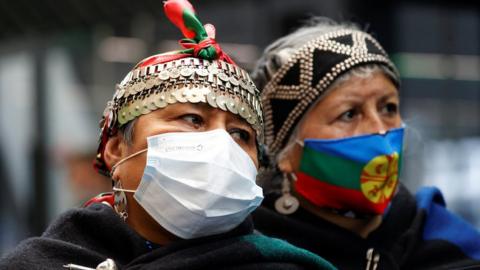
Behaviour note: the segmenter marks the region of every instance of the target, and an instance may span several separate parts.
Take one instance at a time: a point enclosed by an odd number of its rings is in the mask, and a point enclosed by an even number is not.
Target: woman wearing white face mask
[[[433,188],[422,188],[414,198],[401,183],[400,173],[404,130],[399,109],[399,91],[400,79],[396,69],[381,46],[373,37],[354,26],[338,24],[329,20],[322,19],[276,41],[266,49],[255,70],[253,77],[262,92],[262,102],[265,112],[266,142],[272,162],[261,178],[265,193],[264,205],[253,214],[256,229],[267,235],[278,237],[322,256],[342,269],[480,269],[480,234],[471,226],[446,210],[440,190]]]
[[[185,50],[151,56],[138,63],[118,86],[112,100],[108,104],[103,117],[100,144],[95,165],[97,170],[110,176],[114,183],[113,192],[90,200],[85,208],[70,211],[53,223],[41,237],[27,240],[0,261],[0,269],[250,269],[335,269],[332,265],[313,253],[297,248],[283,241],[255,234],[248,216],[263,200],[262,189],[255,184],[258,164],[258,151],[263,135],[263,123],[258,91],[245,71],[235,65],[214,40],[214,28],[210,25],[203,26],[195,15],[193,8],[187,1],[174,0],[165,2],[166,14],[182,31],[186,38],[182,40]]]

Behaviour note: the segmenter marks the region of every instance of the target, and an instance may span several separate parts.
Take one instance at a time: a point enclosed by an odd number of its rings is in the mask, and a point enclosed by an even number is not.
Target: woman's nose
[[[360,129],[358,133],[361,134],[371,134],[376,133],[385,134],[388,129],[389,129],[387,123],[384,122],[379,112],[375,111],[376,112],[370,112],[362,119],[362,123]]]
[[[206,127],[210,130],[218,129],[222,129],[226,130],[227,128],[227,119],[229,112],[227,112],[217,109],[214,114],[213,113],[208,122],[208,127]]]

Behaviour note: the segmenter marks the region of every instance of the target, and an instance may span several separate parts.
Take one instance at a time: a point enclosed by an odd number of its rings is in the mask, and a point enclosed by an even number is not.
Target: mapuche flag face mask
[[[295,186],[296,192],[301,195],[311,203],[319,207],[341,210],[349,210],[364,214],[383,214],[393,196],[397,186],[401,164],[404,128],[391,129],[385,134],[372,134],[332,140],[316,139],[305,139],[303,145],[303,153]]]

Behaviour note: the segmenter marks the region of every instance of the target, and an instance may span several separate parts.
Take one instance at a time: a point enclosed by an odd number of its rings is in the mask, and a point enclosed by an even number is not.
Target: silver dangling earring
[[[115,181],[115,182],[113,190],[114,190],[114,209],[117,213],[125,222],[128,217],[127,208],[127,199],[122,187],[121,182],[120,180]]]
[[[295,175],[291,174],[283,173],[282,190],[282,196],[275,201],[275,207],[276,211],[284,215],[287,215],[292,214],[297,211],[298,207],[299,207],[299,203],[298,199],[291,194],[289,175],[295,180]]]

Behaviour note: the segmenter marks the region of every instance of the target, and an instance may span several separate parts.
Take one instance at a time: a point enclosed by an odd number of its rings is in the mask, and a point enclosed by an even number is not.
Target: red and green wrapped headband
[[[136,68],[153,65],[188,57],[195,57],[208,60],[221,60],[231,64],[235,64],[233,60],[224,52],[215,40],[215,27],[210,24],[203,25],[198,18],[193,7],[189,1],[185,0],[169,0],[164,3],[164,11],[170,21],[180,29],[185,38],[181,39],[178,43],[186,49],[152,56],[145,59],[137,64]]]
[[[165,2],[164,9],[167,16],[183,33],[184,38],[180,40],[180,44],[185,49],[176,51],[154,55],[139,62],[117,87],[112,100],[108,102],[101,123],[101,130],[100,141],[94,166],[97,171],[109,176],[109,169],[103,157],[106,144],[110,137],[114,136],[120,128],[134,119],[142,115],[178,102],[183,103],[187,102],[196,103],[201,102],[206,103],[213,107],[236,114],[245,120],[255,129],[258,143],[263,142],[263,114],[261,109],[259,93],[247,72],[237,66],[215,41],[215,28],[211,24],[204,25],[199,21],[191,4],[186,0],[170,0]]]

